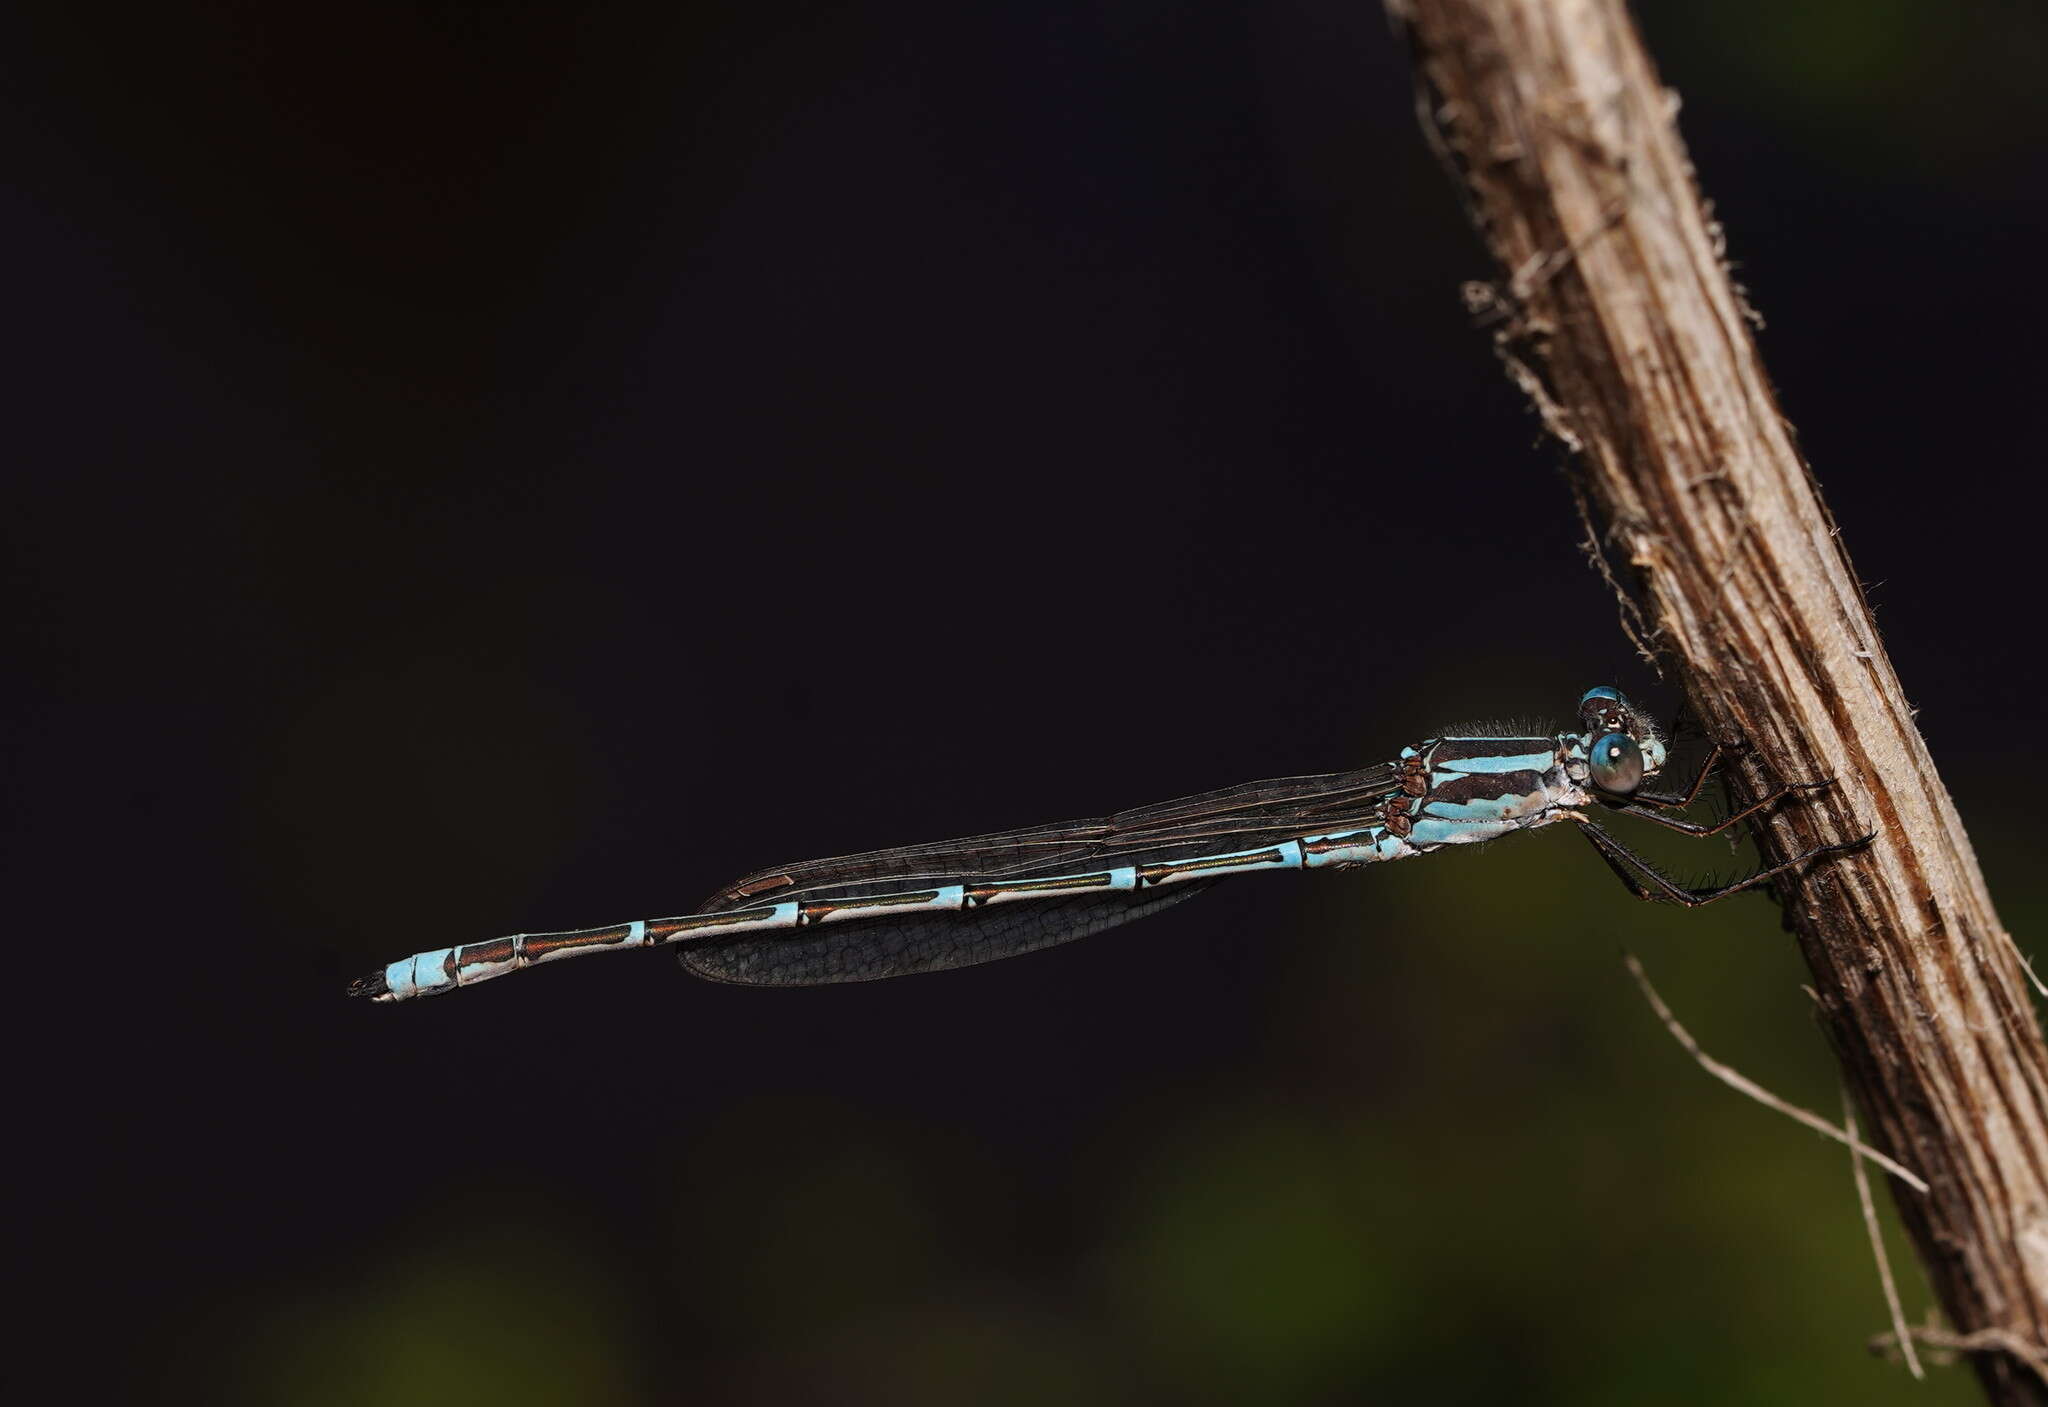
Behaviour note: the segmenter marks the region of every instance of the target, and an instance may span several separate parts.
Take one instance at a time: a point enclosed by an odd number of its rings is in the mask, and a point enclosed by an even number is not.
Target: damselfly
[[[1537,737],[1445,736],[1404,748],[1393,762],[1354,771],[1256,782],[1094,819],[780,866],[757,872],[721,889],[694,914],[573,931],[518,935],[418,953],[353,983],[351,993],[385,1002],[445,992],[547,961],[578,955],[675,944],[684,967],[703,978],[750,985],[793,986],[867,980],[968,966],[1042,949],[1124,923],[1193,896],[1224,877],[1271,871],[1350,868],[1572,821],[1638,898],[1696,906],[1750,889],[1819,856],[1856,848],[1869,839],[1819,846],[1729,885],[1692,889],[1673,882],[1594,822],[1590,811],[1632,815],[1692,836],[1709,836],[1822,781],[1788,785],[1710,826],[1663,814],[1693,805],[1722,753],[1716,745],[1684,792],[1665,795],[1642,788],[1668,760],[1664,740],[1617,689],[1598,686],[1580,699],[1577,731]]]

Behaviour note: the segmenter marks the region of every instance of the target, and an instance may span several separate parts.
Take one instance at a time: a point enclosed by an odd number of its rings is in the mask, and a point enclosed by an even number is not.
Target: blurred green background
[[[1538,430],[1459,307],[1459,281],[1491,273],[1415,128],[1404,60],[1374,5],[359,8],[288,13],[235,4],[22,19],[8,130],[17,463],[2,513],[14,581],[7,868],[17,911],[17,1272],[38,1293],[13,1380],[138,1400],[288,1404],[1699,1402],[1969,1401],[1966,1367],[1916,1383],[1862,1346],[1888,1326],[1844,1151],[1711,1082],[1657,1025],[1622,969],[1632,951],[1705,1048],[1784,1097],[1833,1117],[1840,1097],[1793,947],[1763,896],[1688,915],[1636,904],[1573,836],[1552,832],[1360,876],[1245,882],[1088,943],[981,970],[872,987],[761,993],[690,983],[659,957],[573,966],[398,1011],[348,1006],[345,979],[419,947],[681,910],[760,864],[1105,811],[1248,778],[1357,766],[1464,720],[1568,711],[1602,681],[1675,705],[1629,651]],[[1642,17],[1749,293],[1771,321],[1761,342],[2022,949],[2044,930],[2040,814],[2013,780],[2039,721],[2036,489],[2047,27],[2037,6],[1897,4],[1646,6]],[[1928,1300],[1881,1183],[1878,1199],[1910,1316]],[[1680,873],[1741,868],[1743,855],[1647,839]]]

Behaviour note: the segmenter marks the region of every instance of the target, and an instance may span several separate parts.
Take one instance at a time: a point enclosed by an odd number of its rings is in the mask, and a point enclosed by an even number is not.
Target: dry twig
[[[1844,1117],[1843,1127],[1848,1137],[1853,1177],[1864,1222],[1871,1244],[1894,1333],[1912,1377],[1922,1380],[1925,1376],[1908,1328],[1890,1265],[1861,1154],[1865,1151],[1857,1136],[1857,1127],[1852,1103],[1845,1088],[1842,1093]]]
[[[1888,1355],[1903,1348],[1909,1353],[1908,1340],[1942,1351],[1981,1354],[2004,1354],[2027,1364],[2044,1385],[2048,1385],[2048,1350],[2001,1329],[1986,1329],[1967,1334],[1931,1327],[1909,1327],[1904,1330],[1903,1337],[1897,1332],[1875,1335],[1868,1342],[1871,1352]]]
[[[1845,1146],[1861,1159],[1868,1159],[1923,1194],[1930,1189],[1920,1176],[1879,1151],[1867,1147],[1850,1132],[1768,1091],[1739,1072],[1708,1055],[1665,1004],[1633,954],[1625,954],[1626,965],[1652,1009],[1669,1032],[1706,1072],[1744,1095]]]

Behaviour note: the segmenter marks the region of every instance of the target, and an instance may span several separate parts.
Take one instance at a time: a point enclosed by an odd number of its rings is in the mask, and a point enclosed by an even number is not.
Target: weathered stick
[[[1868,850],[1822,863],[1778,890],[1813,975],[1822,1022],[1877,1145],[1928,1177],[1926,1196],[1893,1186],[1905,1224],[1950,1321],[1975,1344],[2048,1345],[2048,1059],[2011,940],[2000,926],[1955,809],[1926,751],[1832,520],[1781,416],[1675,126],[1676,99],[1661,86],[1621,0],[1387,0],[1415,55],[1426,131],[1452,164],[1505,278],[1485,300],[1505,361],[1553,433],[1574,452],[1579,482],[1601,524],[1600,546],[1629,569],[1624,608],[1642,645],[1668,660],[1711,734],[1746,743],[1730,785],[1759,796],[1766,779],[1838,778],[1838,786],[1780,812],[1758,831],[1767,858],[1877,832]],[[2016,1349],[1974,1355],[1986,1392],[1996,1402],[2048,1402],[2038,1375]]]

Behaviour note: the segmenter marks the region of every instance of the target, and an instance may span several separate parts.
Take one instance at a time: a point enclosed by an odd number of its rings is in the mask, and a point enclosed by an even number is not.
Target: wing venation
[[[1345,772],[1255,782],[1096,818],[766,868],[713,894],[700,913],[764,904],[872,897],[930,884],[983,883],[1093,872],[1107,867],[1189,860],[1370,823],[1395,785],[1395,769],[1385,765]],[[883,917],[686,945],[678,954],[688,970],[715,981],[780,986],[858,981],[979,964],[1049,947],[1142,917],[1201,892],[1214,881],[1195,881],[1158,889],[1060,896],[943,913]]]

